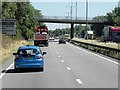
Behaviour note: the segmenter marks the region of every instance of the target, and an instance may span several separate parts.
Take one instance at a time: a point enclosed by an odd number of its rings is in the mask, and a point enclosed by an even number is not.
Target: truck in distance
[[[104,41],[109,41],[116,42],[120,42],[120,27],[115,27],[109,26],[105,26],[103,30]]]
[[[36,33],[34,35],[34,45],[37,46],[44,46],[48,47],[48,30],[47,26],[42,27],[38,26],[36,28]]]

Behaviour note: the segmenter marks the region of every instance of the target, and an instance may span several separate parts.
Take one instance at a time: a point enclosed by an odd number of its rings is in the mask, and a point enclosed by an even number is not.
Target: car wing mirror
[[[13,53],[13,55],[17,55],[17,53]]]
[[[43,52],[43,55],[47,53],[45,52]]]

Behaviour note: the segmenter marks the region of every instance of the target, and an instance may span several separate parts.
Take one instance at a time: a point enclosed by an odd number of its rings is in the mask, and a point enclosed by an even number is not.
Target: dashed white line
[[[62,56],[57,56],[60,57]]]
[[[106,60],[113,63],[118,64],[120,63],[114,61],[101,56],[100,56],[96,54],[94,54],[94,55]]]
[[[57,54],[59,54],[58,51]]]
[[[89,53],[101,58],[113,63],[118,65],[119,63],[115,61],[109,59],[96,54],[88,51],[86,50],[84,50],[78,47],[76,47],[76,48],[88,53]],[[69,44],[72,46],[74,45]]]
[[[60,60],[63,62],[64,62],[64,60]]]
[[[71,70],[71,68],[69,67],[67,67],[67,70]]]
[[[81,80],[80,79],[76,79],[76,80],[79,84],[83,84]]]
[[[6,71],[10,69],[14,64],[14,61],[6,70]],[[0,79],[7,73],[5,72],[0,75]]]

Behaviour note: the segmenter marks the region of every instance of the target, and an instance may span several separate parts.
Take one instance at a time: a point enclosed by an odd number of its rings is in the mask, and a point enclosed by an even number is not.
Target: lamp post
[[[86,31],[88,28],[87,29],[88,24],[88,0],[86,0]]]
[[[77,19],[77,1],[76,3],[76,21]]]
[[[73,2],[71,2],[71,20],[72,18],[72,14]]]
[[[87,36],[88,24],[88,0],[86,0],[86,27],[84,39],[85,38],[86,40]]]
[[[67,13],[66,19],[69,19],[69,12],[64,12]]]
[[[73,7],[76,7],[74,6],[73,5],[73,2],[71,2],[71,6],[66,6],[69,7],[70,7],[70,19],[72,19],[73,9]]]

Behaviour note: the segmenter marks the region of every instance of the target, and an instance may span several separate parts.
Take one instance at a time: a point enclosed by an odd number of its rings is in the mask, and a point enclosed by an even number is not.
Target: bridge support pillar
[[[70,39],[74,38],[74,25],[75,24],[71,23],[71,28]]]

